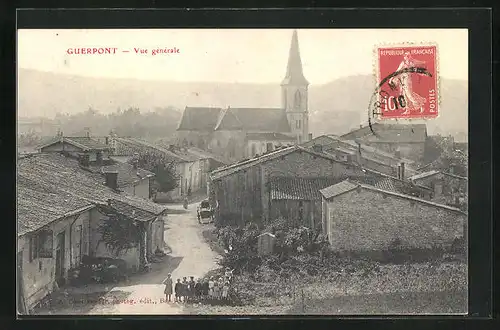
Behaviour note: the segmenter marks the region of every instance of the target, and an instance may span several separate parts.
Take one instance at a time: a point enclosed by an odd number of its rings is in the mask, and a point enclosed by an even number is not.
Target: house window
[[[36,259],[41,258],[52,258],[53,252],[53,248],[52,231],[44,230],[45,231],[40,231],[30,237],[29,243],[30,247],[30,262]]]
[[[256,155],[257,151],[256,150],[256,146],[257,145],[253,144],[251,146],[251,155],[252,157]]]
[[[266,142],[266,151],[268,152],[273,151],[274,147],[273,149],[273,144],[272,142],[268,142],[267,144]]]

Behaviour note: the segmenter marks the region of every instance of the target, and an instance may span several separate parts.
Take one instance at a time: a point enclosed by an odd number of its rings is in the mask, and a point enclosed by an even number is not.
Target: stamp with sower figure
[[[377,87],[371,101],[371,116],[381,119],[421,119],[437,117],[439,112],[439,98],[437,45],[412,45],[377,47],[375,56],[377,61],[376,69]]]

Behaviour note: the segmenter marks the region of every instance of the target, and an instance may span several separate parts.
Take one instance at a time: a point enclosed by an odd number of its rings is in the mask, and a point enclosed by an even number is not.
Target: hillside
[[[182,109],[187,106],[276,107],[280,105],[280,83],[272,84],[205,83],[201,82],[145,81],[130,79],[95,78],[57,74],[19,68],[18,115],[22,117],[35,117],[40,116],[53,117],[57,112],[73,114],[87,110],[89,106],[104,114],[113,112],[119,108],[138,107],[143,112],[170,106]],[[309,107],[311,111],[311,131],[316,135],[324,133],[341,134],[357,126],[362,122],[366,122],[368,102],[373,91],[373,78],[369,75],[361,75],[341,78],[327,84],[310,86]],[[441,117],[428,122],[429,133],[454,134],[466,133],[468,104],[467,97],[467,83],[463,81],[442,79],[440,88],[441,92]]]

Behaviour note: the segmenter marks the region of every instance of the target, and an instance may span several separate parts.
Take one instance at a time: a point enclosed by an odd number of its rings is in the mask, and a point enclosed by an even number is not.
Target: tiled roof
[[[284,110],[280,108],[228,108],[215,128],[215,130],[243,130],[255,132],[291,132],[290,127]]]
[[[333,156],[323,153],[314,152],[313,150],[299,146],[296,145],[292,146],[279,149],[273,151],[254,158],[242,161],[219,168],[211,172],[211,179],[218,179],[245,169],[268,161],[277,158],[294,152],[300,150],[307,153],[328,159],[336,162],[340,162],[333,157]]]
[[[440,204],[419,198],[408,195],[386,190],[375,187],[371,185],[363,184],[357,184],[348,180],[346,180],[326,188],[320,191],[324,198],[329,199],[337,196],[346,192],[352,191],[358,187],[369,190],[383,193],[387,195],[405,199],[440,208],[448,210],[466,215],[464,212],[456,208],[446,205]]]
[[[397,190],[394,184],[394,180],[390,178],[385,178],[375,183],[374,187],[375,186],[377,188],[389,191],[393,191],[396,192]]]
[[[200,107],[186,107],[183,113],[182,118],[178,127],[177,130],[182,131],[182,130],[195,131],[213,131],[217,123],[218,118],[222,108]]]
[[[67,137],[62,137],[63,142],[73,145],[84,150],[107,150],[111,148],[110,146],[102,143],[90,137]],[[62,140],[59,136],[40,146],[39,148],[43,148],[53,144],[58,143]]]
[[[335,184],[324,188],[320,190],[321,195],[325,198],[328,199],[350,191],[355,189],[359,186],[360,186],[358,183],[352,182],[349,180],[345,180],[343,181]]]
[[[276,200],[320,200],[321,198],[320,190],[339,182],[339,179],[333,178],[307,178],[285,177],[277,177],[270,180],[271,194],[271,199]]]
[[[138,197],[116,192],[106,186],[102,174],[81,168],[77,160],[58,154],[39,154],[19,159],[17,165],[18,203],[17,207],[18,215],[18,236],[36,230],[63,216],[68,213],[83,207],[89,207],[96,204],[106,204],[108,199],[114,199],[141,209],[158,215],[167,209],[166,207]]]
[[[140,221],[148,221],[154,219],[157,215],[151,212],[146,211],[136,207],[132,206],[131,205],[115,199],[109,199],[107,205],[118,213],[130,218]]]
[[[130,164],[122,162],[118,162],[113,165],[109,165],[95,168],[99,173],[103,173],[111,171],[115,171],[118,172],[117,182],[119,187],[124,187],[140,181],[147,178],[153,177],[155,174],[147,170],[139,168],[134,168],[134,166]]]
[[[247,133],[246,136],[247,140],[264,141],[295,141],[296,139],[297,138],[281,133],[274,133],[265,132],[261,133]]]
[[[192,155],[186,153],[178,152],[174,152],[169,150],[165,148],[149,142],[139,139],[135,138],[131,138],[115,137],[116,143],[120,143],[128,146],[133,149],[136,149],[136,152],[142,151],[146,151],[146,152],[150,151],[159,153],[163,154],[167,158],[176,161],[185,162],[189,162],[194,160]]]
[[[368,126],[352,131],[341,136],[342,139],[348,140],[352,140],[359,138],[367,139],[374,142],[386,142],[391,143],[398,142],[400,143],[425,142],[427,135],[426,124],[388,124],[374,123],[371,128]],[[376,135],[373,134],[374,131]]]

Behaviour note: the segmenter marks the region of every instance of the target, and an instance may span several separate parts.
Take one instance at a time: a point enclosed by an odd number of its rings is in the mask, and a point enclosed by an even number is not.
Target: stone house
[[[425,124],[389,124],[375,123],[370,126],[362,126],[358,129],[352,131],[339,137],[343,140],[359,141],[366,145],[381,149],[389,153],[402,156],[413,160],[417,162],[423,161],[425,152],[427,137],[427,129]]]
[[[383,251],[388,249],[397,242],[403,248],[417,248],[450,247],[454,240],[464,238],[464,230],[467,220],[467,214],[456,208],[422,199],[377,188],[373,186],[346,180],[321,190],[323,198],[323,220],[325,233],[332,249],[336,251]]]
[[[269,151],[277,146],[307,142],[311,137],[309,129],[308,90],[309,83],[304,76],[299,48],[297,32],[293,31],[286,72],[281,84],[281,106],[274,108],[244,108],[230,107],[224,108],[202,107],[186,107],[177,130],[178,144],[185,147],[193,146],[210,151],[222,156],[231,161],[239,161],[262,153],[262,149]],[[260,153],[256,149],[261,149]]]
[[[17,222],[18,246],[17,255],[21,294],[29,310],[57,286],[65,285],[68,279],[68,271],[79,266],[83,256],[107,256],[124,259],[129,267],[147,263],[147,257],[158,247],[163,250],[163,215],[166,208],[139,197],[117,191],[113,182],[117,178],[115,174],[108,178],[103,178],[102,174],[90,171],[74,158],[56,153],[42,153],[18,159],[17,176]],[[138,215],[149,214],[149,219],[139,218],[133,221],[141,222],[144,243],[137,248],[118,255],[112,254],[103,242],[99,242],[97,227],[108,217],[99,210],[109,204],[118,212],[124,213],[133,211]]]
[[[409,180],[413,183],[427,187],[433,191],[433,201],[444,204],[451,205],[457,207],[467,207],[468,183],[468,178],[445,172],[434,170],[430,171],[424,172],[410,177]]]

